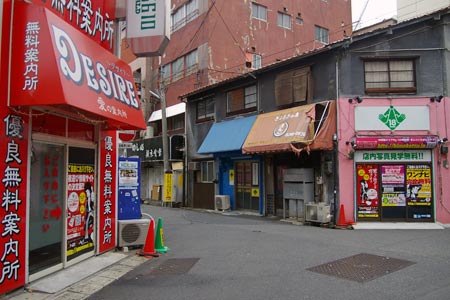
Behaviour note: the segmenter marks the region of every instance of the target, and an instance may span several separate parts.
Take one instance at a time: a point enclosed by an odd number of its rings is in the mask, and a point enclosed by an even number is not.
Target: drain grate
[[[398,259],[363,253],[352,256],[306,269],[307,270],[322,274],[338,277],[363,283],[394,272],[414,264],[414,262]]]
[[[157,268],[153,269],[150,273],[150,275],[181,275],[186,273],[196,264],[199,259],[200,258],[178,258],[174,259],[168,259],[162,263]]]

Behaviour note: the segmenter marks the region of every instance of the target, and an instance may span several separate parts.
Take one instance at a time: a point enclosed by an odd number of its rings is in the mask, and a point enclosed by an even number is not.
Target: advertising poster
[[[94,187],[95,169],[93,165],[68,164],[68,179],[67,218],[67,255],[68,257],[84,250],[93,249],[94,245],[93,234],[94,236],[94,216],[95,198]]]
[[[357,194],[358,218],[379,218],[379,210],[378,206],[379,202],[378,179],[378,166],[370,164],[357,164]]]
[[[431,184],[431,170],[430,166],[426,165],[406,165],[406,198],[408,206],[431,206],[432,195]]]
[[[405,189],[404,185],[405,181],[405,167],[402,165],[382,165],[381,168],[382,200],[382,206],[398,207],[402,206],[406,206]]]

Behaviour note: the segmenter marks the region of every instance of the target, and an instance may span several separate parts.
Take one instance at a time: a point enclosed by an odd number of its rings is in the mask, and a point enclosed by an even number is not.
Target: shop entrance
[[[31,155],[30,186],[29,245],[29,273],[31,281],[41,277],[94,254],[95,229],[95,218],[94,209],[95,199],[94,195],[95,179],[95,148],[73,147],[63,143],[59,144],[42,141],[33,141]]]
[[[246,210],[252,210],[259,211],[259,201],[260,197],[259,192],[260,191],[259,184],[259,163],[252,161],[244,162],[236,162],[235,165],[235,194],[236,208]]]
[[[430,222],[434,221],[434,209],[432,193],[432,188],[431,165],[427,163],[423,164],[356,164],[357,176],[357,204],[358,220],[397,221],[417,222],[421,221]]]

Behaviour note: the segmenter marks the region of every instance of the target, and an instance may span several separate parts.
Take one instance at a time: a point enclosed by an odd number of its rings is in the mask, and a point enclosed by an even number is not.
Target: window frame
[[[417,92],[416,61],[417,57],[380,57],[378,58],[363,58],[364,87],[365,93],[368,94],[416,94]],[[383,71],[368,71],[367,67],[369,63],[387,63],[387,70]],[[367,80],[368,74],[373,74],[377,73],[381,73],[385,72],[387,77],[387,81],[374,81],[368,82]],[[397,73],[406,72],[410,72],[412,79],[407,81],[394,80],[392,74],[396,72]],[[392,64],[396,62],[411,62],[411,69],[399,70],[392,70]],[[396,87],[392,85],[401,82],[410,82],[412,86],[406,87]],[[385,83],[389,86],[385,87],[368,87],[369,83]]]
[[[243,86],[230,90],[226,92],[226,115],[229,116],[247,113],[252,112],[257,110],[258,102],[258,92],[257,83],[247,85]],[[242,101],[241,105],[243,108],[232,110],[231,109],[230,101]],[[242,99],[237,99],[233,100],[231,97],[240,90],[242,90]],[[254,101],[248,101],[250,97],[254,97]],[[254,88],[254,92],[251,92],[247,89]]]
[[[213,183],[215,180],[215,171],[214,160],[209,160],[207,161],[201,161],[200,164],[200,182],[203,183]]]
[[[329,30],[326,28],[322,27],[318,25],[315,25],[314,28],[314,39],[316,42],[320,42],[324,44],[329,44]],[[323,34],[326,33],[325,35]],[[325,38],[326,36],[326,40]]]
[[[279,11],[277,15],[277,25],[282,28],[291,30],[292,28],[292,19],[291,15]],[[288,18],[288,26],[285,26],[285,18]],[[281,18],[281,24],[280,21],[280,16]]]
[[[258,20],[265,21],[267,22],[267,7],[262,5],[255,2],[251,2],[251,17]],[[263,14],[263,16],[261,15]],[[262,12],[263,10],[263,13]]]
[[[199,9],[198,0],[190,0],[185,3],[176,9],[171,15],[171,24],[170,28],[172,33],[180,29],[185,26],[190,22],[197,18],[199,15]]]
[[[252,53],[252,69],[260,69],[262,66],[262,56],[259,54]]]
[[[198,69],[198,52],[196,48],[195,50],[194,50],[190,52],[185,55],[185,64],[186,76],[196,72]]]
[[[196,121],[197,123],[209,121],[214,119],[215,111],[215,100],[213,96],[211,96],[200,100],[196,102]],[[205,113],[201,115],[199,114],[200,108],[200,106],[204,106],[204,109]],[[211,108],[212,105],[212,112],[208,112],[208,105],[209,104]]]

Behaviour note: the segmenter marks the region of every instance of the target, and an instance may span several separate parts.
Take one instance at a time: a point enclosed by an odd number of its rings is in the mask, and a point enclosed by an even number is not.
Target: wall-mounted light
[[[443,95],[438,95],[440,96],[436,96],[430,97],[430,101],[432,102],[436,102],[440,103],[441,101],[444,97]]]
[[[362,103],[363,99],[358,96],[355,97],[351,98],[348,99],[349,104],[350,103]]]

